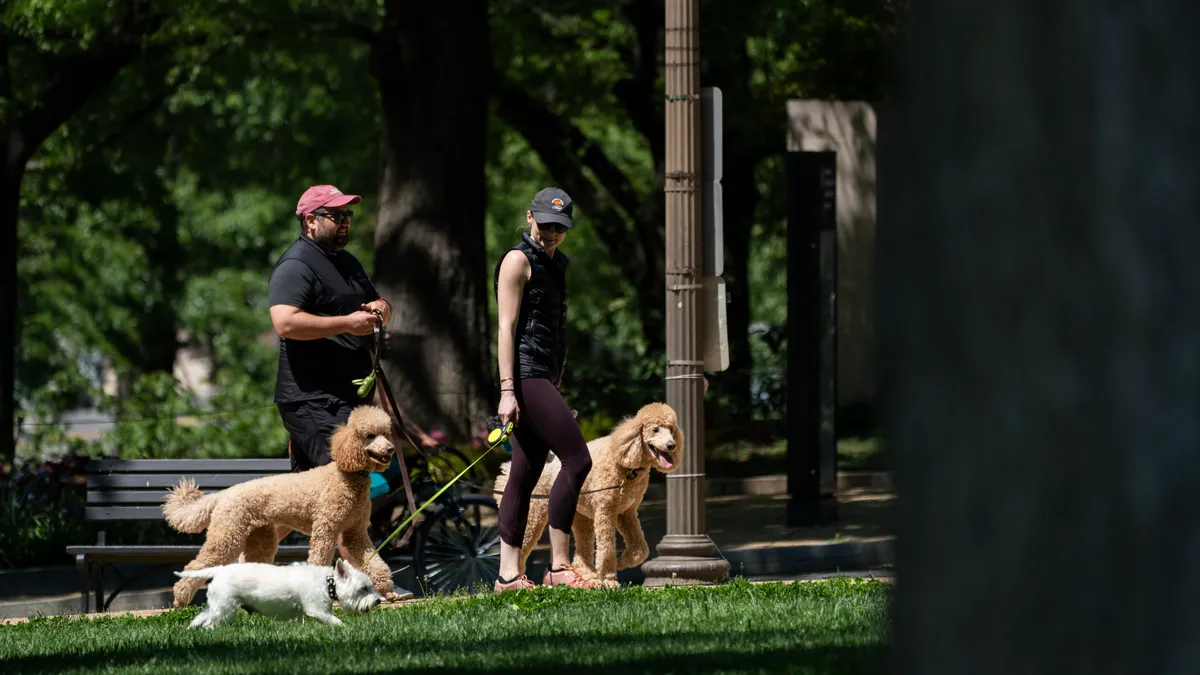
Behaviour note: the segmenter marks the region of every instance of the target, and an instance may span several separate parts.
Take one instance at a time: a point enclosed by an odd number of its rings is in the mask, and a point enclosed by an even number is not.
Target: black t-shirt
[[[361,309],[361,305],[380,298],[359,261],[347,251],[335,253],[307,237],[301,236],[279,259],[270,277],[268,305],[289,305],[316,316],[337,316],[350,314]],[[360,336],[345,333],[330,337],[311,340],[279,339],[279,363],[275,393],[275,402],[292,402],[333,397],[354,402],[360,401],[352,380],[364,377],[371,372],[374,335]]]

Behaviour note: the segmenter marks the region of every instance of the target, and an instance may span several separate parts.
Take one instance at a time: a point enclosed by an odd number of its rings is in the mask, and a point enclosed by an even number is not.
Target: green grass
[[[242,613],[231,623],[211,631],[185,630],[199,609],[195,606],[149,618],[113,617],[92,620],[53,618],[0,627],[0,672],[237,673],[425,672],[430,673],[682,673],[701,672],[849,674],[878,672],[883,658],[887,628],[888,587],[880,582],[853,582],[843,579],[810,583],[753,584],[737,579],[717,588],[684,587],[654,590],[637,587],[608,591],[539,588],[535,591],[443,598],[357,615],[338,614],[347,623],[338,629],[310,621],[277,621]]]
[[[838,468],[845,471],[864,470],[882,470],[890,468],[889,460],[885,452],[882,438],[878,436],[866,436],[862,437],[845,437],[837,440],[837,458]]]
[[[706,468],[710,476],[731,477],[745,477],[787,473],[787,439],[778,439],[771,443],[740,441],[729,441],[714,445],[709,451]],[[844,437],[837,440],[837,466],[840,471],[865,471],[888,470],[890,466],[881,438],[877,436]]]

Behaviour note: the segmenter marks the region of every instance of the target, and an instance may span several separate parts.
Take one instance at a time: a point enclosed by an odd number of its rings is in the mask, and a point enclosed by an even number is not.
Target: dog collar
[[[646,467],[640,467],[638,468],[627,469],[626,476],[628,480],[636,480],[639,474]]]
[[[327,592],[331,600],[337,600],[337,598],[335,583],[333,575],[331,575],[326,577],[326,582]]]

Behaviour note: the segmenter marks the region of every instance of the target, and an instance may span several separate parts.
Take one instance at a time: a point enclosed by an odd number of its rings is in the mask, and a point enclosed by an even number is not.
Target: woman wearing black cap
[[[552,560],[542,584],[596,587],[570,567],[570,532],[580,491],[592,464],[583,435],[557,387],[565,364],[565,340],[567,297],[565,274],[568,258],[558,249],[572,225],[573,205],[567,193],[556,188],[545,188],[535,195],[525,216],[530,232],[522,234],[522,241],[506,252],[494,274],[499,316],[498,354],[501,398],[497,412],[503,424],[514,421],[511,472],[500,503],[501,561],[495,591],[535,587],[518,569],[532,494],[551,448],[564,465],[549,495],[548,512]]]

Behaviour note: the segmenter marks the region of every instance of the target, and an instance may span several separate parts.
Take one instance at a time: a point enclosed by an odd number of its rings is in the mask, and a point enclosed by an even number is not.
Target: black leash
[[[493,494],[503,494],[505,490],[499,490],[481,485],[472,481],[462,480],[460,482],[485,492],[490,492]],[[623,488],[626,483],[624,482],[603,488],[597,488],[579,492],[580,496],[588,494]],[[629,469],[626,470],[626,481],[635,480],[640,472],[646,469],[645,468]],[[532,494],[530,499],[537,499],[548,500],[550,495]]]
[[[398,407],[382,366],[380,356],[383,339],[382,326],[383,322],[382,313],[374,312],[376,316],[376,326],[374,330],[375,346],[372,358],[373,366],[371,377],[377,380],[377,384],[385,395],[394,424],[414,448],[423,455],[427,454],[409,435],[403,420],[400,416]],[[415,514],[417,510],[408,472],[402,451],[398,450],[396,456],[401,470],[401,474],[410,513]],[[403,547],[414,532],[415,527],[410,527],[397,543],[396,547]],[[362,381],[356,381],[361,387]]]

